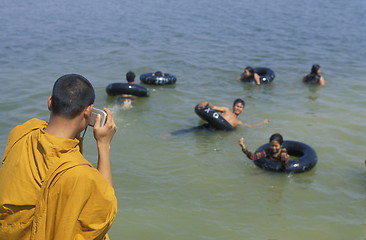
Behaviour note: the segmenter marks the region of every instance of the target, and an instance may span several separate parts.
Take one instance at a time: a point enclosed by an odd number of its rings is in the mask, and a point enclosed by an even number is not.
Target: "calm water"
[[[97,92],[96,106],[112,108],[119,128],[113,142],[112,151],[114,182],[119,204],[118,216],[110,232],[112,239],[150,240],[173,239],[266,239],[270,240],[295,239],[366,239],[366,219],[364,214],[366,206],[365,136],[366,48],[366,2],[362,0],[295,1],[291,0],[221,1],[217,0],[185,1],[162,0],[152,1],[133,0],[89,1],[18,1],[2,0],[0,10],[0,103],[1,119],[0,150],[4,150],[8,133],[13,127],[32,117],[48,120],[46,101],[55,80],[65,73],[79,73],[91,80]],[[318,152],[318,165],[310,172],[292,175],[270,173],[257,168],[241,153],[236,141],[242,136],[246,138],[248,148],[254,150],[274,132],[281,132],[285,138],[308,143]],[[162,135],[178,129],[193,127],[201,123],[192,109],[199,101],[207,100],[218,106],[230,106],[238,96],[246,101],[246,108],[240,119],[249,124],[270,118],[270,124],[254,129],[240,128],[233,132],[197,132],[163,139]],[[124,110],[104,93],[109,82],[124,81],[124,75],[129,69],[138,74],[159,70],[175,74],[178,79],[176,86],[149,86],[152,96],[135,100],[133,109]],[[239,83],[234,80],[247,65],[272,68],[277,75],[273,84],[260,87]],[[304,87],[301,83],[302,76],[309,72],[313,63],[320,63],[328,86],[321,88]],[[86,137],[85,155],[91,162],[96,163],[96,149],[90,128]]]

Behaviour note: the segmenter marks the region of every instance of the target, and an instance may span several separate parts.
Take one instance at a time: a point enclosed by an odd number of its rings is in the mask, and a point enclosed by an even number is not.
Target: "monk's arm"
[[[113,116],[111,111],[105,108],[104,109],[107,113],[107,119],[106,124],[102,127],[100,127],[100,116],[98,115],[96,119],[96,122],[94,126],[94,136],[97,142],[98,154],[98,163],[97,168],[99,172],[103,175],[108,182],[112,185],[112,177],[110,159],[110,144],[115,133],[117,128],[114,122]]]

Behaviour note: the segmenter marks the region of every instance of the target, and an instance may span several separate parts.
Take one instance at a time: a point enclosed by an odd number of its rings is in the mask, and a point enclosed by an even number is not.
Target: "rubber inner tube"
[[[120,82],[110,83],[106,88],[106,91],[108,95],[113,96],[124,94],[127,94],[142,97],[148,97],[149,95],[149,89],[144,86],[137,84],[124,83]]]
[[[298,157],[288,161],[288,165],[285,169],[281,162],[277,161],[267,158],[263,158],[254,161],[255,165],[261,168],[272,171],[291,173],[299,173],[308,171],[316,165],[317,161],[317,155],[314,149],[306,144],[296,141],[287,140],[283,142],[283,147],[287,149],[288,155]],[[268,143],[259,147],[255,152],[259,152],[270,148],[270,144]]]
[[[221,114],[220,114],[208,106],[204,106],[203,108],[199,109],[198,108],[199,105],[196,105],[195,109],[195,113],[202,119],[206,121],[217,130],[222,130],[231,131],[235,130],[235,127],[234,127],[221,116]]]
[[[259,67],[258,68],[254,68],[254,72],[258,74],[260,78],[260,82],[262,83],[266,83],[271,82],[274,80],[275,76],[275,74],[273,70],[269,68]],[[252,76],[250,77],[243,77],[242,80],[244,82],[255,83],[254,77]],[[245,73],[242,73],[242,77],[244,74]]]
[[[166,73],[164,73],[164,76],[153,76],[153,73],[145,73],[140,75],[140,81],[146,84],[161,85],[174,84],[177,80],[176,76],[172,74]]]

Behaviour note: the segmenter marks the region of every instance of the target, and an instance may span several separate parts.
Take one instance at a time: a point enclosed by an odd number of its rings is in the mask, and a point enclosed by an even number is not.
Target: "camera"
[[[107,113],[103,110],[93,107],[91,113],[91,117],[89,123],[90,126],[94,127],[97,115],[99,114],[101,116],[101,120],[100,125],[101,127],[105,125],[107,118]]]

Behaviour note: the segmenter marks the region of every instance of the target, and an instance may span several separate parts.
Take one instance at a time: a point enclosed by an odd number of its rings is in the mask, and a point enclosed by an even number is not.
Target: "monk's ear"
[[[49,97],[47,102],[49,111],[53,110],[52,109],[51,104],[52,106],[51,102],[52,104],[52,96]]]
[[[85,108],[84,113],[85,115],[90,116],[91,115],[92,107],[93,109],[93,104],[89,105],[89,106]]]

